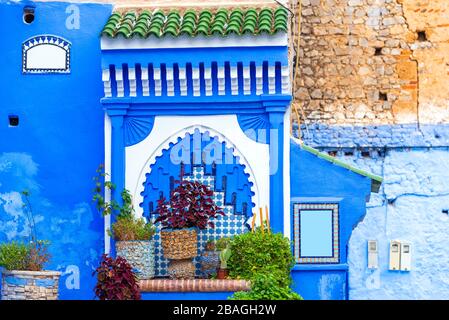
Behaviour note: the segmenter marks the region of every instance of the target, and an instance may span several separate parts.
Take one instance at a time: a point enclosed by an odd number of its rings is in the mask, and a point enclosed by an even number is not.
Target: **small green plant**
[[[0,244],[0,266],[8,270],[27,270],[28,264],[27,262],[29,253],[29,245],[13,241],[14,242]]]
[[[134,210],[132,202],[132,197],[129,191],[125,189],[121,192],[122,206],[115,200],[106,201],[103,195],[106,192],[110,192],[114,190],[115,186],[111,181],[107,181],[108,174],[104,172],[104,165],[101,164],[96,171],[97,175],[93,179],[95,182],[93,200],[96,204],[98,211],[104,216],[114,213],[117,213],[117,220],[112,224],[111,229],[107,232],[116,240],[121,241],[144,240],[150,240],[155,232],[155,227],[151,222],[147,222],[143,217],[139,218],[134,215]]]
[[[24,200],[23,206],[22,206],[28,220],[29,232],[29,242],[27,243],[16,242],[16,241],[0,244],[0,266],[8,270],[16,270],[39,271],[43,270],[44,266],[50,259],[50,255],[48,252],[48,248],[49,242],[45,240],[38,240],[37,235],[34,214],[30,199],[30,192],[27,190],[23,190],[21,194]]]
[[[155,227],[152,223],[147,223],[144,218],[139,218],[133,216],[129,217],[119,217],[116,222],[112,225],[110,234],[117,240],[123,241],[144,240],[150,240],[155,232]]]
[[[246,291],[235,292],[233,296],[229,300],[303,300],[303,298],[295,292],[291,290],[291,288],[287,286],[280,286],[277,279],[276,275],[271,274],[267,273],[259,273],[254,276],[251,285],[251,291]]]
[[[216,241],[215,247],[217,251],[220,251],[228,247],[230,243],[231,239],[232,238],[227,237],[223,237],[217,240]]]
[[[37,240],[36,242],[31,242],[27,244],[13,241],[14,242],[0,244],[0,266],[8,270],[16,270],[39,271],[43,269],[45,263],[49,260],[50,256],[47,251],[48,241]]]
[[[222,250],[221,251],[219,256],[220,260],[220,268],[223,269],[227,269],[228,267],[227,263],[229,259],[231,256],[231,250],[230,248],[226,248]]]

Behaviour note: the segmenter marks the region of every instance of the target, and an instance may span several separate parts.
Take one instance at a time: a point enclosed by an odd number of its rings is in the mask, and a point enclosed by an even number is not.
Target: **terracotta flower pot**
[[[227,278],[229,274],[229,270],[227,269],[217,268],[217,279],[221,279],[219,280],[225,279]]]
[[[153,239],[146,241],[116,241],[116,255],[125,258],[130,264],[134,270],[136,274],[139,279],[150,279],[154,277],[155,273],[154,243]]]
[[[57,300],[58,296],[60,272],[52,271],[25,271],[11,270],[11,271],[2,271],[2,281],[1,296],[2,300]]]

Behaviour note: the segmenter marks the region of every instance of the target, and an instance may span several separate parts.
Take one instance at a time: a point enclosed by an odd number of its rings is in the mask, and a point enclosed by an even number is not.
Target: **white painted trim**
[[[149,172],[150,165],[156,161],[156,157],[162,154],[163,149],[168,149],[171,143],[176,143],[178,138],[184,136],[186,132],[193,133],[197,128],[202,132],[209,131],[211,136],[217,136],[221,142],[226,142],[228,148],[234,148],[234,155],[239,156],[241,163],[245,165],[245,172],[249,174],[249,179],[253,184],[252,190],[255,194],[252,199],[255,204],[255,208],[269,206],[269,183],[270,179],[269,172],[269,145],[255,142],[246,136],[240,128],[236,115],[220,115],[218,116],[156,116],[153,129],[149,136],[136,145],[126,147],[126,177],[125,186],[133,196],[133,202],[137,215],[143,215],[139,205],[143,200],[141,194],[144,190],[145,174]]]
[[[105,97],[112,97],[111,78],[109,69],[103,69],[102,72],[102,79],[104,86],[104,91]]]
[[[155,96],[161,96],[162,94],[162,85],[161,70],[160,68],[154,67],[154,72],[153,72],[155,91]]]
[[[173,67],[167,67],[166,69],[166,73],[167,91],[167,96],[173,96],[175,95],[174,90],[174,72]]]
[[[111,121],[108,115],[105,113],[104,122],[104,132],[105,154],[104,165],[105,165],[104,169],[109,178],[111,174],[111,168],[112,146],[111,148],[112,130]],[[111,217],[112,216],[108,215],[104,217],[104,253],[109,254],[111,246],[111,240],[108,231],[111,226]],[[111,200],[111,191],[106,191],[104,196],[107,203]]]
[[[147,67],[142,67],[141,69],[142,87],[142,95],[145,96],[149,96],[150,94],[149,80],[148,69]]]
[[[211,67],[205,67],[204,73],[205,85],[205,95],[208,96],[212,96],[213,92],[212,91],[212,71]]]
[[[216,37],[212,36],[208,37],[201,35],[195,37],[191,37],[187,35],[183,35],[176,37],[169,35],[159,38],[152,36],[145,39],[135,38],[128,39],[121,36],[115,38],[111,38],[103,36],[101,39],[101,50],[119,50],[138,49],[187,48],[208,48],[231,47],[260,47],[283,46],[288,46],[288,33],[280,32],[274,35],[269,35],[265,34],[256,36],[252,35],[229,35],[225,37]]]
[[[116,75],[117,93],[117,97],[124,97],[124,86],[123,73],[123,69],[116,69]]]
[[[269,65],[268,68],[268,90],[269,94],[275,94],[276,92],[276,81],[275,70],[275,66],[273,65]]]
[[[243,91],[244,95],[248,95],[251,94],[251,80],[250,69],[249,65],[247,66],[243,66]]]
[[[260,66],[256,66],[256,94],[259,95],[263,94],[263,67],[261,64]]]
[[[187,96],[187,83],[186,68],[184,67],[179,67],[179,74],[180,88],[180,92],[181,96]]]
[[[291,222],[290,207],[291,191],[290,185],[291,181],[290,172],[290,140],[291,136],[290,133],[291,105],[287,110],[284,116],[284,154],[283,173],[284,211],[284,234],[287,238],[291,239]]]
[[[226,94],[225,89],[225,70],[224,66],[218,66],[217,76],[218,82],[218,95],[224,95]]]
[[[135,68],[130,67],[128,70],[129,87],[130,93],[129,95],[132,97],[136,97],[137,96],[137,92],[136,75]]]
[[[230,70],[231,88],[231,95],[238,95],[239,89],[238,80],[238,70],[237,65],[232,65],[231,67],[230,65]]]
[[[200,75],[200,68],[197,66],[192,66],[192,80],[193,92],[193,96],[200,96],[201,93],[200,88],[201,90]]]

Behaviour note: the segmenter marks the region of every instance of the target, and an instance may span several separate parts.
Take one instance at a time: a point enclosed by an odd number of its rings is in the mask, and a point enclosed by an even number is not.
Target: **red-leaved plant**
[[[168,203],[164,197],[158,201],[156,210],[159,215],[155,222],[160,222],[164,228],[179,229],[194,227],[201,229],[209,227],[214,228],[214,224],[210,219],[220,215],[225,215],[222,209],[216,205],[213,199],[213,192],[205,185],[197,181],[193,181],[180,180],[176,188],[171,193],[170,200]]]
[[[93,275],[97,274],[97,283],[94,289],[96,296],[101,300],[140,300],[141,298],[140,290],[137,279],[129,263],[123,258],[119,256],[115,259],[104,254],[103,254],[101,263],[98,268],[94,271]]]

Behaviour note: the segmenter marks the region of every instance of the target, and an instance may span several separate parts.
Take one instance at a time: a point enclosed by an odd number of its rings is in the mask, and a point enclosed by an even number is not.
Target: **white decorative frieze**
[[[238,95],[239,88],[238,85],[238,70],[236,65],[230,67],[231,86],[231,94],[234,95]]]
[[[257,66],[256,67],[256,94],[259,95],[263,94],[263,66],[259,65]]]
[[[148,72],[148,68],[146,67],[142,67],[141,70],[142,88],[142,95],[145,96],[149,96],[150,94],[150,89]]]
[[[136,75],[135,68],[129,68],[128,71],[129,87],[130,93],[128,94],[132,97],[138,96],[136,91],[137,89],[136,79]]]
[[[212,91],[212,69],[209,67],[205,67],[204,73],[205,85],[205,95],[208,96],[212,96],[213,92]]]
[[[174,96],[174,71],[172,67],[167,67],[166,70],[167,91],[167,96]]]
[[[117,88],[116,93],[118,98],[127,95],[131,97],[142,96],[150,96],[154,85],[154,96],[160,96],[165,95],[171,97],[192,95],[197,98],[203,95],[209,97],[215,94],[222,96],[229,94],[233,96],[242,95],[248,96],[252,95],[275,94],[291,94],[291,83],[290,70],[288,65],[279,66],[275,64],[267,65],[243,65],[240,73],[238,64],[234,63],[230,65],[217,65],[216,73],[210,64],[205,64],[203,69],[198,65],[193,65],[191,70],[184,65],[179,65],[177,73],[174,65],[167,65],[165,69],[155,64],[151,73],[148,67],[137,65],[130,65],[122,69],[122,65],[115,67],[115,79],[110,69],[102,69],[102,80],[104,84],[105,97],[112,97],[113,88]],[[179,91],[175,89],[179,82]]]
[[[184,67],[180,67],[179,70],[179,74],[180,92],[181,96],[186,96],[187,94],[187,81],[186,68]]]
[[[243,91],[244,95],[250,95],[251,93],[251,80],[250,67],[248,66],[244,66],[243,69]]]
[[[121,69],[116,69],[116,75],[117,93],[117,97],[124,97],[124,85],[123,74],[123,70]]]
[[[71,43],[62,38],[50,35],[39,35],[41,36],[36,36],[25,41],[22,45],[22,73],[70,73],[70,53]]]
[[[218,82],[218,95],[225,95],[225,70],[224,66],[220,66],[219,65],[217,74]]]
[[[155,96],[161,96],[162,94],[162,85],[161,70],[160,68],[154,67],[153,72],[155,92]]]
[[[274,65],[270,65],[268,68],[268,93],[271,94],[275,94],[276,92],[276,82],[275,71],[275,67]]]
[[[102,72],[102,79],[104,86],[104,93],[105,97],[112,97],[112,93],[111,82],[110,73],[109,69],[103,69]]]
[[[282,94],[289,94],[291,90],[290,83],[291,83],[290,78],[289,66],[287,65],[285,65],[281,67],[281,88]]]
[[[193,95],[196,96],[200,96],[200,69],[197,67],[192,67],[192,77]]]

